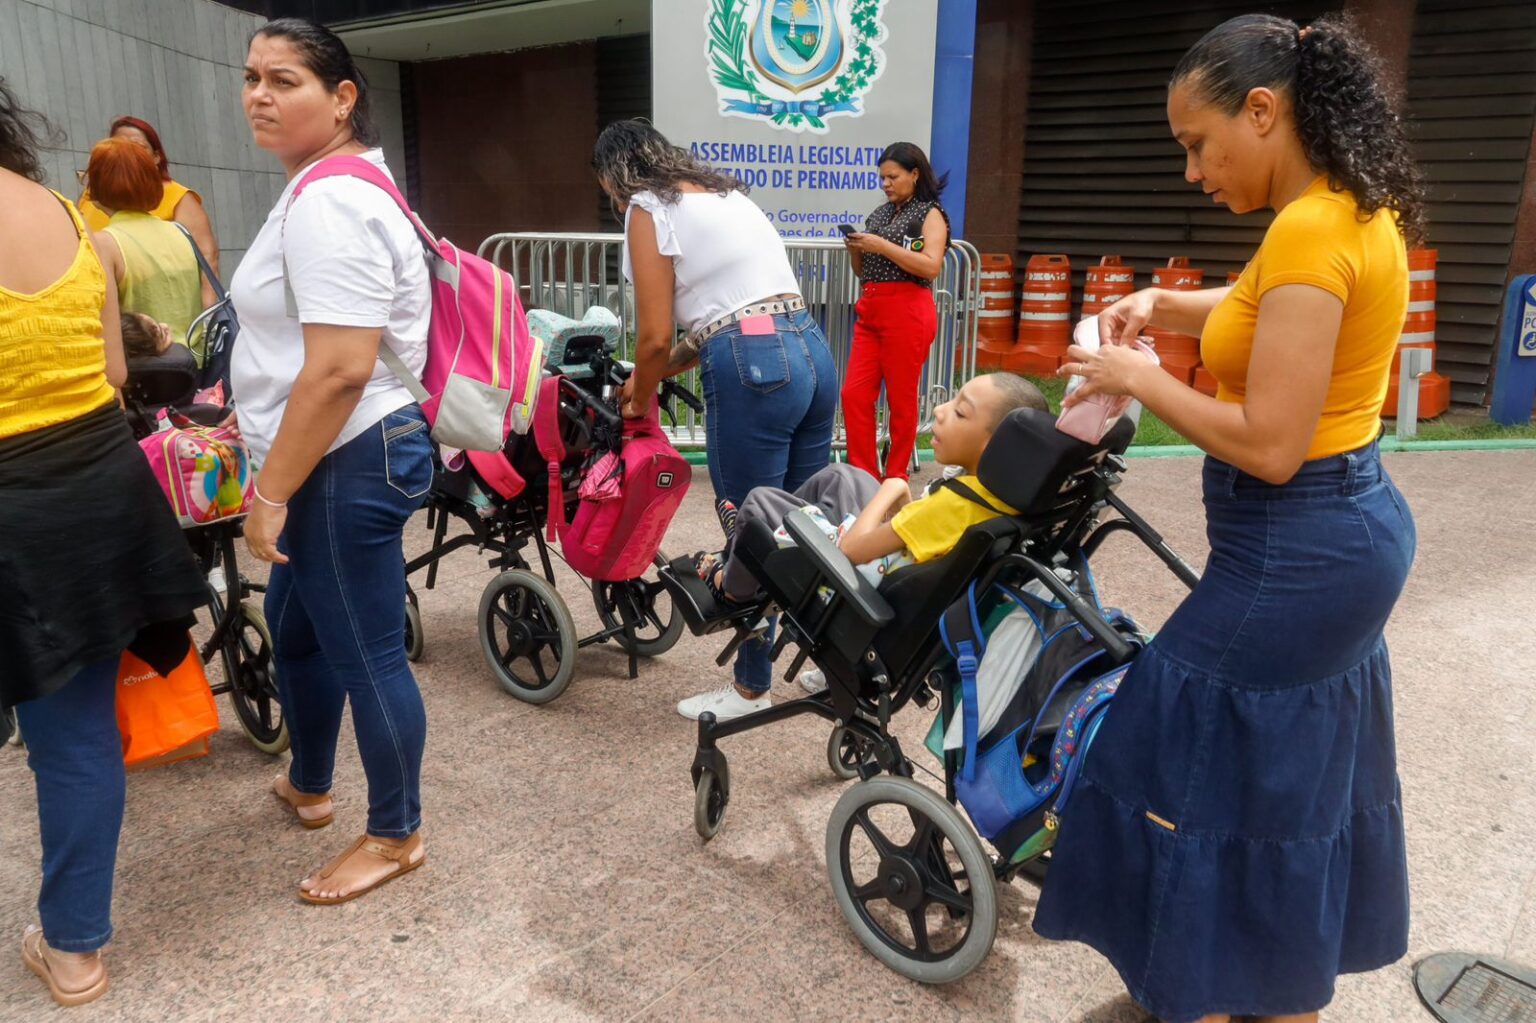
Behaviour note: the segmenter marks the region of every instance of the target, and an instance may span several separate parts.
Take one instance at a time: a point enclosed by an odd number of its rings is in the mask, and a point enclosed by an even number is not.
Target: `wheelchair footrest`
[[[734,628],[739,624],[761,615],[764,604],[757,602],[742,604],[717,600],[706,583],[697,576],[692,556],[685,556],[675,559],[666,566],[658,570],[658,575],[691,632],[698,637]]]

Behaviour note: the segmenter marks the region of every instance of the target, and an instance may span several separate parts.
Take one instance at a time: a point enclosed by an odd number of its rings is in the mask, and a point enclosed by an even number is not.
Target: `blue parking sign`
[[[1533,404],[1536,400],[1536,275],[1523,275],[1512,282],[1507,291],[1502,333],[1499,339],[1494,385],[1490,414],[1493,421],[1505,425],[1527,424],[1531,421]]]

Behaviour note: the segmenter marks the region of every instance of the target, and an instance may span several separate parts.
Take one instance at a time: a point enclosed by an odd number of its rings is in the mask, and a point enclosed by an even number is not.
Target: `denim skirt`
[[[1211,458],[1202,473],[1210,554],[1202,580],[1134,664],[1106,718],[1064,818],[1033,926],[1045,938],[1082,941],[1106,955],[1143,1008],[1172,1023],[1211,1014],[1278,1015],[1315,1012],[1331,1001],[1337,974],[1368,971],[1392,963],[1406,953],[1409,897],[1402,813],[1396,768],[1389,658],[1382,632],[1410,569],[1417,540],[1412,516],[1372,446],[1306,463],[1289,483],[1274,486]]]

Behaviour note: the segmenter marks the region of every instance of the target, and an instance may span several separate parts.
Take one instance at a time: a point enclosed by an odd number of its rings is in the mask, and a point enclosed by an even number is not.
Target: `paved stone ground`
[[[474,613],[490,571],[468,550],[449,559],[437,590],[422,594],[428,653],[417,668],[431,723],[423,786],[430,859],[426,868],[369,897],[335,909],[299,904],[294,885],[363,827],[363,777],[347,734],[337,779],[337,825],[311,833],[292,823],[266,789],[279,764],[249,746],[229,717],[209,758],[133,776],[119,863],[110,995],[71,1017],[83,1021],[290,1019],[368,1020],[889,1019],[1136,1023],[1144,1019],[1103,959],[1083,946],[1042,942],[1028,926],[1037,891],[1022,882],[1002,890],[999,940],[983,967],[957,985],[929,989],[894,976],[861,949],[834,906],[822,857],[826,817],[843,788],[824,767],[825,726],[806,718],[729,741],[734,797],[722,834],[705,847],[693,833],[689,771],[695,727],[674,714],[673,703],[726,677],[712,662],[720,643],[689,638],[628,682],[622,655],[608,647],[583,650],[572,689],[549,707],[525,706],[499,690],[481,662]],[[1388,460],[1419,521],[1419,561],[1389,629],[1395,667],[1400,762],[1408,819],[1414,904],[1410,957],[1376,974],[1343,978],[1327,1020],[1377,1023],[1427,1019],[1411,990],[1411,961],[1434,950],[1463,948],[1536,962],[1536,746],[1530,666],[1536,659],[1529,607],[1536,592],[1536,452],[1391,455]],[[18,750],[0,753],[0,929],[12,951],[0,956],[0,1020],[38,1020],[54,1009],[14,951],[35,899],[39,854],[30,777]],[[1193,563],[1204,561],[1196,459],[1136,460],[1122,491]],[[1148,553],[1117,539],[1096,564],[1105,596],[1156,627],[1180,598],[1180,586]],[[676,552],[704,547],[716,534],[702,476],[668,542]],[[595,625],[589,599],[575,578],[559,582],[582,629]],[[929,722],[914,706],[897,721],[911,750]],[[426,542],[418,522],[409,545]],[[779,682],[777,699],[799,692]]]

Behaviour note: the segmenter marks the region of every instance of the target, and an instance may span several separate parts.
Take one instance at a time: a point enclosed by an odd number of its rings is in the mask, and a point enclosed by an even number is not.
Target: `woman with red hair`
[[[162,199],[148,212],[161,220],[178,222],[190,231],[199,248],[216,274],[219,270],[219,249],[211,223],[198,193],[172,179],[167,155],[155,128],[144,120],[130,116],[122,116],[113,121],[109,133],[110,138],[125,139],[147,150],[154,158],[163,187]],[[106,227],[110,214],[100,207],[87,186],[77,206],[91,231],[99,232]],[[211,287],[204,283],[204,306],[212,304],[215,297]]]
[[[124,312],[144,314],[169,326],[176,340],[184,340],[191,324],[203,309],[201,273],[192,246],[179,228],[152,213],[163,201],[164,183],[154,159],[144,148],[123,138],[110,138],[97,143],[90,156],[86,177],[98,208],[108,215],[104,227],[96,235],[101,257],[117,281],[120,306]]]

